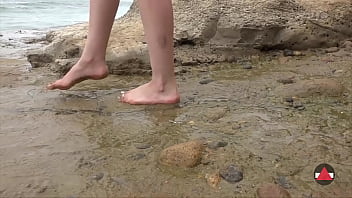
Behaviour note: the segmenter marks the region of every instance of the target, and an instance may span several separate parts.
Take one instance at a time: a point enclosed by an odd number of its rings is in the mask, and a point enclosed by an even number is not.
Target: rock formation
[[[352,0],[206,0],[174,0],[175,28],[174,40],[175,44],[175,61],[177,65],[194,65],[208,63],[232,61],[242,55],[251,54],[274,49],[288,49],[303,50],[308,48],[329,47],[338,46],[340,42],[352,38]],[[146,45],[144,41],[144,34],[137,6],[135,1],[127,15],[115,21],[112,32],[107,53],[107,62],[110,68],[110,73],[116,74],[137,73],[149,72],[149,62]],[[29,53],[28,59],[34,67],[39,66],[49,66],[55,71],[63,73],[69,69],[80,55],[87,35],[87,24],[78,24],[48,33],[47,38],[51,43],[45,48],[39,51]],[[46,60],[40,61],[42,56]],[[49,58],[52,62],[48,63]]]

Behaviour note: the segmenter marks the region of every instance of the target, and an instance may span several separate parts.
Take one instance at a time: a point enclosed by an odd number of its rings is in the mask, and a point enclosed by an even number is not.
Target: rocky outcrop
[[[192,65],[208,63],[232,61],[241,55],[257,53],[263,50],[280,49],[291,49],[300,50],[310,48],[338,46],[340,42],[352,37],[352,4],[350,0],[238,0],[191,0],[174,0],[175,26],[175,60],[177,65]],[[134,3],[128,14],[116,21],[112,31],[107,54],[107,61],[110,67],[110,73],[119,74],[149,72],[149,63],[142,25],[136,4]],[[30,53],[32,57],[53,57],[51,64],[55,71],[64,72],[69,68],[80,54],[84,44],[87,32],[87,24],[77,24],[49,33],[47,37],[52,43],[40,51]],[[56,59],[68,59],[65,61],[56,61]],[[36,63],[37,66],[49,64]],[[59,64],[65,62],[64,66]]]

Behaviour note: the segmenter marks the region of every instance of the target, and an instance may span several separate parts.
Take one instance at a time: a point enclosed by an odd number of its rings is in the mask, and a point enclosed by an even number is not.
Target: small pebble
[[[284,98],[285,103],[286,102],[293,103],[294,101],[292,97],[286,97],[288,98]]]
[[[38,191],[38,193],[43,193],[47,190],[47,186],[45,186],[41,187]]]
[[[214,141],[216,142],[212,142],[208,143],[208,148],[213,149],[218,149],[218,148],[227,146],[228,144],[227,142],[219,141]]]
[[[140,143],[142,144],[137,144],[134,146],[138,149],[147,149],[151,147],[151,145],[149,144]]]
[[[104,177],[104,173],[99,173],[90,177],[92,178],[90,179],[98,181],[102,179]]]
[[[252,69],[253,68],[252,65],[246,64],[247,65],[243,65],[242,68],[245,69]]]
[[[286,189],[288,189],[292,188],[292,186],[289,182],[285,176],[280,176],[276,179],[276,183],[280,185],[282,187]]]
[[[293,107],[297,109],[304,106],[303,105],[301,102],[300,102],[293,102]]]
[[[305,108],[304,106],[303,106],[301,107],[296,108],[299,110],[301,111],[306,109]]]
[[[227,168],[220,170],[220,174],[223,179],[230,183],[235,183],[241,181],[243,178],[243,173],[237,166],[233,165],[229,165]]]
[[[127,181],[125,179],[118,177],[114,177],[113,176],[112,181],[119,185],[127,185]]]
[[[298,51],[288,50],[290,49],[285,49],[283,52],[284,56],[303,56],[304,54],[302,52]]]
[[[326,54],[327,53],[332,53],[340,51],[339,50],[339,48],[337,47],[333,47],[325,49]]]
[[[145,157],[146,155],[143,153],[135,153],[137,154],[133,154],[129,157],[133,160],[139,160]]]
[[[343,73],[345,71],[341,70],[335,70],[332,72],[338,74],[339,73]]]
[[[295,82],[292,78],[288,78],[284,79],[280,79],[276,81],[283,84],[291,84]]]
[[[206,174],[205,179],[206,177],[207,183],[208,185],[214,188],[217,188],[221,180],[220,174],[218,173],[214,173],[216,174],[210,174],[212,175]]]
[[[200,81],[199,80],[199,84],[208,84],[214,81],[213,79],[204,79]]]

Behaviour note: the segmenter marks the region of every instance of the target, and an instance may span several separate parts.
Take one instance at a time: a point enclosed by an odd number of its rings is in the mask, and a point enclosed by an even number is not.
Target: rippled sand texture
[[[0,59],[0,197],[76,197],[80,196],[99,197],[168,196],[185,197],[253,197],[258,187],[264,183],[272,183],[281,178],[285,178],[286,186],[292,197],[322,197],[351,196],[352,166],[352,80],[352,58],[342,51],[327,54],[317,51],[301,57],[287,57],[270,55],[263,57],[253,57],[248,60],[253,69],[244,69],[241,64],[226,64],[197,67],[188,67],[178,68],[178,79],[183,98],[179,105],[153,106],[133,106],[119,103],[117,99],[120,91],[129,89],[147,81],[147,77],[135,76],[112,76],[102,81],[86,81],[69,91],[45,91],[45,84],[57,78],[44,68],[36,69],[29,72],[24,61]],[[225,141],[229,145],[207,153],[206,162],[194,168],[185,169],[171,168],[160,165],[157,160],[161,150],[169,146],[198,138],[204,138],[209,141]],[[284,86],[282,78],[298,82],[302,80],[328,78],[338,80],[345,88],[339,97],[332,97],[319,94],[303,98],[292,98],[301,105],[293,107],[276,91]],[[219,185],[220,189],[215,189],[207,185],[205,177],[232,163],[243,168],[244,179],[234,185],[222,180]],[[327,162],[334,167],[337,175],[332,185],[323,187],[318,185],[313,178],[313,170],[318,164]]]

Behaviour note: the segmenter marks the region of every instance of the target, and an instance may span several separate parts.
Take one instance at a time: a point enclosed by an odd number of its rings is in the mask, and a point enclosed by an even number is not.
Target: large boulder
[[[341,41],[352,37],[352,9],[351,0],[216,0],[174,0],[175,28],[174,38],[175,42],[175,54],[176,64],[191,65],[216,62],[233,61],[234,57],[250,53],[257,53],[262,50],[281,49],[301,49],[337,46]],[[144,41],[144,33],[137,6],[134,2],[129,12],[123,17],[117,20],[113,27],[107,53],[107,61],[110,67],[110,73],[118,74],[133,73],[143,73],[150,68],[147,47]],[[47,39],[52,43],[45,48],[30,54],[32,59],[36,59],[36,66],[47,65],[47,58],[45,64],[41,64],[37,61],[46,54],[53,58],[51,69],[63,61],[54,61],[58,59],[73,59],[79,57],[87,36],[87,24],[78,24],[48,33]],[[56,70],[63,73],[68,69],[61,66]]]

